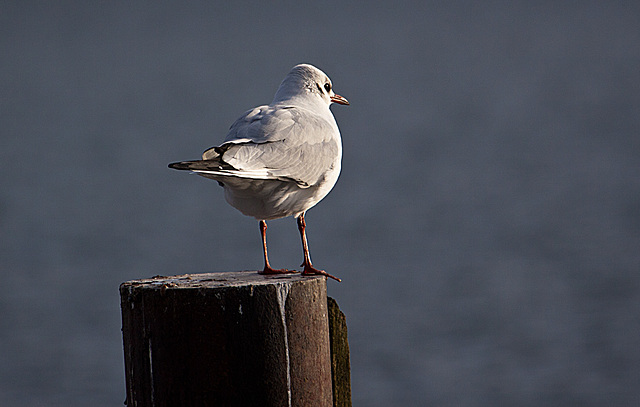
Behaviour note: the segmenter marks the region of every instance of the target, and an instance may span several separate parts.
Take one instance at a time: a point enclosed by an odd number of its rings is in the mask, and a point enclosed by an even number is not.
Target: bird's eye
[[[324,87],[327,92],[330,92],[331,88],[331,85],[329,83],[325,83]]]

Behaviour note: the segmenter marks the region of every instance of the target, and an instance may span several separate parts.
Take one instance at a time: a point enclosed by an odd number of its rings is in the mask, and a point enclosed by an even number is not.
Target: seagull
[[[349,105],[347,99],[333,92],[332,81],[323,71],[309,64],[300,64],[293,67],[282,82],[270,104],[256,107],[246,112],[232,124],[224,141],[221,145],[207,149],[202,155],[202,160],[176,162],[169,164],[169,168],[190,171],[204,177],[215,180],[223,187],[226,201],[245,215],[259,219],[265,265],[260,274],[274,274],[295,273],[295,270],[272,268],[268,259],[266,235],[267,225],[265,221],[292,216],[296,219],[302,243],[303,252],[302,275],[323,275],[341,282],[340,279],[314,267],[311,262],[306,235],[305,213],[325,197],[336,184],[341,169],[342,147],[340,132],[329,106],[333,103]]]

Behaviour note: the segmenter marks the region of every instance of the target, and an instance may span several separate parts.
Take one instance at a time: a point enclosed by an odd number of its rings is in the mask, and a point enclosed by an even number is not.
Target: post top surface
[[[280,283],[287,283],[306,282],[317,279],[327,279],[323,276],[307,275],[302,275],[299,273],[264,275],[254,271],[234,271],[232,272],[219,272],[196,274],[187,274],[172,276],[156,276],[151,278],[145,279],[132,280],[122,283],[121,287],[155,288],[164,289],[170,288],[174,289],[187,288],[206,288],[233,287],[257,285],[266,285]]]

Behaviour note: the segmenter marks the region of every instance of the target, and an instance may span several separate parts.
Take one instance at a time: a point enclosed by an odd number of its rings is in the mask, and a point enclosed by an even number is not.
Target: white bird
[[[347,99],[333,92],[331,79],[323,72],[310,64],[301,64],[292,68],[279,87],[271,104],[257,107],[248,111],[233,123],[223,143],[204,152],[201,160],[177,162],[169,164],[170,168],[191,171],[204,177],[216,180],[223,187],[227,202],[247,216],[251,216],[259,220],[262,239],[265,266],[262,274],[294,273],[294,270],[272,268],[268,259],[266,238],[267,220],[292,216],[296,218],[303,248],[303,275],[323,275],[340,281],[342,280],[312,266],[305,231],[305,213],[327,195],[336,183],[341,169],[342,147],[339,129],[329,106],[333,103],[348,105]]]

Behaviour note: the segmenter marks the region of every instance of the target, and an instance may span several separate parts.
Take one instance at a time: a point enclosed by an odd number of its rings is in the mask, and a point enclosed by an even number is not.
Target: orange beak
[[[331,102],[332,102],[344,105],[349,105],[349,103],[347,99],[337,94],[335,94],[330,98]]]

